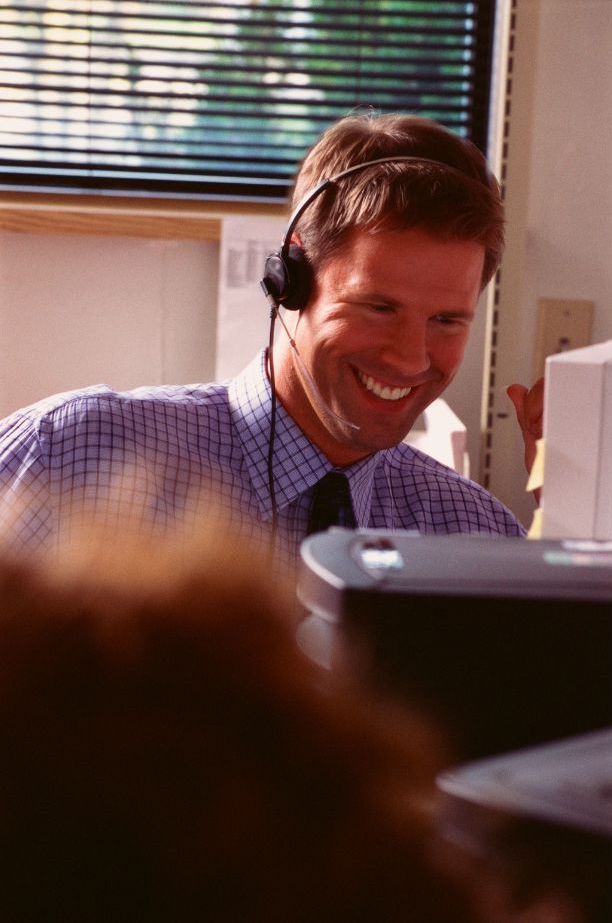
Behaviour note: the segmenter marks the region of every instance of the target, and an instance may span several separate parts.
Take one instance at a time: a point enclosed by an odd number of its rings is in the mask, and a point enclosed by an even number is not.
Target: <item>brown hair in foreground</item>
[[[484,157],[475,145],[431,120],[407,115],[379,115],[368,113],[349,116],[332,125],[321,137],[306,156],[297,175],[293,199],[293,207],[320,182],[356,164],[387,157],[410,156],[434,160],[437,164],[396,162],[367,168],[342,180],[321,195],[306,209],[297,226],[297,234],[315,273],[330,256],[337,255],[348,242],[352,231],[403,230],[418,227],[436,236],[475,241],[485,246],[485,256],[482,281],[483,288],[499,266],[504,248],[504,212],[498,183],[489,171]]]
[[[228,921],[409,920],[413,923],[458,923],[475,919],[465,892],[431,859],[429,810],[434,776],[440,760],[429,728],[417,716],[383,707],[345,678],[323,672],[304,657],[296,645],[288,598],[265,579],[265,564],[257,555],[199,540],[189,549],[124,538],[85,542],[51,560],[0,560],[0,850],[1,856],[0,917],[7,921],[183,920],[187,918]]]

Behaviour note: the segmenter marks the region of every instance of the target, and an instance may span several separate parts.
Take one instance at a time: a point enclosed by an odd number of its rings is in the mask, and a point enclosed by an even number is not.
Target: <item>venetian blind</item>
[[[325,126],[356,108],[370,107],[383,112],[412,112],[432,117],[483,147],[486,133],[494,0],[363,0],[349,3],[338,0],[226,0],[219,2],[127,0],[0,0],[0,179],[5,185],[113,189],[219,196],[284,197],[297,162]]]

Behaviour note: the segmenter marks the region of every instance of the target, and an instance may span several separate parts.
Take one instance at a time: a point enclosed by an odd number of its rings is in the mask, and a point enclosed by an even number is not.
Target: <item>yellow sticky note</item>
[[[526,491],[530,492],[542,487],[544,480],[544,467],[545,445],[544,438],[536,440],[536,454],[526,487]]]
[[[542,509],[539,507],[534,511],[532,523],[528,533],[527,538],[532,539],[540,539],[542,536]]]

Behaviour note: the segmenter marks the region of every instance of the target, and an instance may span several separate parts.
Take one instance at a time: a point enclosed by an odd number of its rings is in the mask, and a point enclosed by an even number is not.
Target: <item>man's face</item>
[[[335,465],[346,465],[402,440],[423,410],[447,388],[461,363],[480,289],[484,257],[484,246],[471,241],[439,239],[420,229],[377,232],[354,231],[345,249],[326,263],[317,276],[315,290],[307,307],[301,312],[294,336],[296,346],[319,392],[319,398],[283,335],[275,349],[278,397],[296,422]],[[325,404],[337,415],[328,414]]]

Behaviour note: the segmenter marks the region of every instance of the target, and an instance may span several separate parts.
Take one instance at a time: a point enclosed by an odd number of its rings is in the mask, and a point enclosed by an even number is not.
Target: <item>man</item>
[[[401,442],[423,409],[443,392],[460,366],[479,294],[499,264],[503,247],[503,213],[498,187],[478,149],[430,121],[404,116],[352,116],[331,127],[308,154],[297,177],[294,198],[296,204],[322,180],[369,161],[393,157],[399,160],[364,168],[333,183],[304,210],[291,235],[298,249],[303,307],[292,315],[290,339],[281,331],[270,357],[263,350],[248,369],[228,384],[154,388],[116,394],[103,385],[51,398],[8,417],[0,431],[0,476],[15,538],[32,546],[47,544],[63,532],[75,511],[91,508],[111,515],[135,507],[154,529],[194,521],[214,504],[230,528],[250,539],[273,543],[279,565],[293,568],[309,524],[316,484],[331,471],[341,471],[348,481],[351,501],[339,521],[360,526],[413,529],[429,533],[474,532],[519,536],[525,531],[510,512],[482,488]],[[272,411],[271,377],[275,382],[276,412]]]

